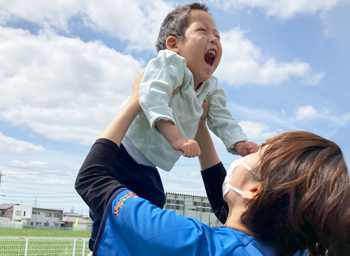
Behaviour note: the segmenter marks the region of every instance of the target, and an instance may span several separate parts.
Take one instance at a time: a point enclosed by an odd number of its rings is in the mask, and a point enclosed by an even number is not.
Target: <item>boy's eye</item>
[[[221,39],[219,35],[216,35],[216,39],[217,38],[220,40]]]

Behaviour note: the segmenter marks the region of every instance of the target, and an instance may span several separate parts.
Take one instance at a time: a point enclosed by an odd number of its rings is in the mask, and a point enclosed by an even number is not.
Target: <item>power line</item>
[[[41,197],[35,196],[35,198],[61,198],[59,199],[64,198],[80,198],[80,196],[76,195],[78,196],[69,196],[53,197]],[[0,196],[7,197],[27,198],[34,198],[34,196],[17,196],[1,195],[0,193]]]
[[[60,184],[54,183],[44,183],[46,184],[40,183],[42,184],[36,183],[28,183],[16,182],[12,182],[6,181],[6,183],[20,184],[31,185],[53,185],[58,186],[63,185],[67,186],[65,185],[73,185],[74,183],[75,182],[69,183]]]

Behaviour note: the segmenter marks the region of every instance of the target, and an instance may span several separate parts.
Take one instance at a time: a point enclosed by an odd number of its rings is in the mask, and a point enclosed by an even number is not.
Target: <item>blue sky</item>
[[[75,177],[85,157],[94,141],[108,124],[120,111],[120,105],[131,91],[131,84],[139,69],[143,68],[151,58],[156,57],[155,42],[161,22],[168,12],[186,1],[141,0],[67,1],[40,1],[0,0],[0,169],[2,173],[0,188],[0,203],[19,203],[54,208],[86,214],[88,209],[74,190]],[[300,0],[296,1],[280,0],[210,0],[202,1],[208,5],[220,31],[223,48],[223,56],[215,75],[228,95],[228,107],[235,119],[240,123],[250,140],[260,143],[278,132],[289,130],[306,130],[335,141],[340,145],[349,164],[350,158],[350,109],[349,105],[350,67],[350,35],[346,24],[350,24],[350,0]],[[182,158],[170,173],[160,170],[166,191],[190,194],[204,195],[197,159]],[[221,141],[214,137],[215,144],[222,162],[227,166],[237,157],[227,153]]]

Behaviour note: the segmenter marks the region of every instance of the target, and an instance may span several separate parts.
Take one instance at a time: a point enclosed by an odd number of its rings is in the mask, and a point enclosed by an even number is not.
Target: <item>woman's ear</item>
[[[258,193],[260,189],[260,185],[255,185],[251,186],[248,190],[243,191],[241,197],[248,200],[254,199],[255,197]]]
[[[167,49],[173,51],[177,53],[179,53],[178,41],[179,39],[177,37],[173,36],[168,36],[166,40],[166,45]]]

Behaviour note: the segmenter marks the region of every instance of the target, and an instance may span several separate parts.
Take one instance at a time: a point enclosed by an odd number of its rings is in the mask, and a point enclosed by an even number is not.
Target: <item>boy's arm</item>
[[[224,143],[227,149],[227,151],[233,154],[238,154],[242,156],[252,153],[257,151],[259,147],[256,143],[252,142],[247,142],[247,138],[241,127],[238,123],[232,116],[230,112],[226,107],[226,102],[227,100],[225,90],[215,85],[212,86],[215,87],[208,97],[209,105],[209,112],[207,120],[208,125],[211,131],[219,137]]]
[[[156,127],[159,131],[165,138],[167,140],[174,150],[181,151],[182,151],[182,155],[186,157],[195,157],[201,154],[200,148],[195,140],[190,139],[182,137],[179,133],[174,123],[170,121],[165,120],[161,120],[157,122],[156,123]]]
[[[173,111],[169,106],[169,102],[175,90],[176,92],[180,86],[184,83],[185,77],[184,70],[186,67],[185,59],[181,58],[175,53],[168,51],[160,51],[157,58],[151,60],[146,67],[140,88],[139,100],[143,111],[152,129],[156,129],[156,122],[163,120],[168,120],[175,123]]]
[[[169,106],[169,101],[174,93],[175,94],[183,84],[190,84],[189,80],[193,78],[185,74],[186,64],[185,59],[170,51],[160,51],[157,58],[150,61],[147,65],[140,89],[140,104],[149,122],[152,129],[156,128],[170,144],[174,150],[182,151],[183,156],[190,157],[194,157],[199,155],[200,151],[199,147],[195,141],[181,136],[175,124],[173,113],[173,111]]]

